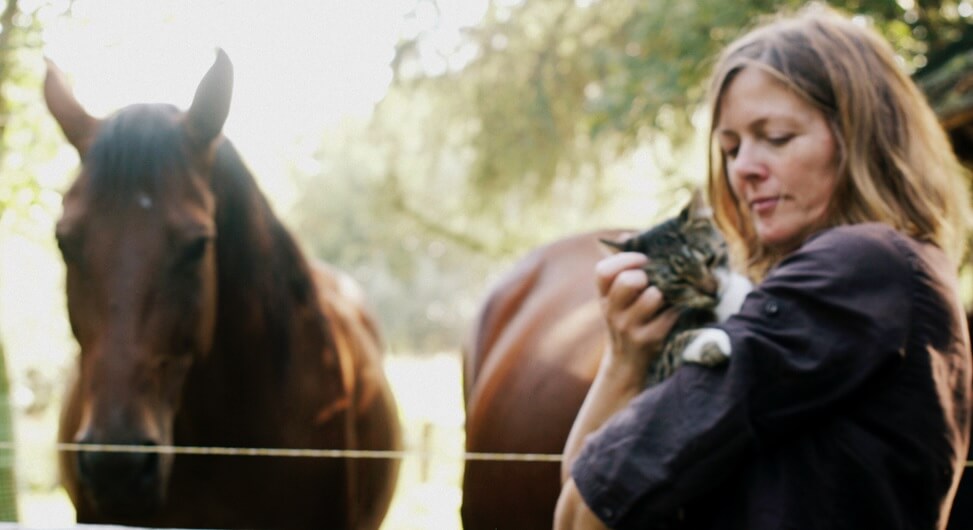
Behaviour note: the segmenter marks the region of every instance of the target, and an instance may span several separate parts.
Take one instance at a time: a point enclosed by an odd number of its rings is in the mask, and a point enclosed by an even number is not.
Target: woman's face
[[[800,246],[805,238],[823,225],[837,181],[837,154],[835,138],[823,113],[793,92],[783,83],[758,67],[744,67],[725,88],[720,100],[721,111],[714,129],[714,136],[723,153],[730,186],[740,207],[748,211],[758,238],[764,244],[783,252],[788,252]]]

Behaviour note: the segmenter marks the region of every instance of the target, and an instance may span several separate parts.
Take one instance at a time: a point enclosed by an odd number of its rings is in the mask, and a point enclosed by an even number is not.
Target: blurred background
[[[62,193],[79,163],[46,111],[40,90],[47,56],[66,73],[80,102],[98,116],[137,102],[168,102],[186,108],[217,47],[226,50],[235,67],[234,97],[225,133],[234,141],[275,208],[309,253],[349,271],[366,289],[387,341],[387,370],[402,409],[409,449],[434,455],[407,459],[396,500],[385,526],[391,529],[458,528],[463,441],[460,344],[488,288],[526,250],[560,237],[594,228],[646,226],[679,209],[704,177],[707,150],[699,134],[708,119],[701,97],[713,54],[761,16],[799,7],[801,2],[760,0],[374,0],[188,1],[0,0],[0,355],[5,372],[0,385],[0,441],[12,440],[14,450],[0,449],[0,483],[11,485],[0,518],[27,527],[63,527],[73,523],[73,512],[56,479],[53,444],[62,383],[77,350],[65,317],[62,264],[52,235]],[[902,67],[921,81],[959,149],[968,149],[969,91],[972,3],[966,0],[856,0],[830,3],[885,34],[899,51]]]

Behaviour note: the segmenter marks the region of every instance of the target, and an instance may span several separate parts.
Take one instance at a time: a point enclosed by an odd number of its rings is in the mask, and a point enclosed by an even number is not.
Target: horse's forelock
[[[164,188],[166,177],[177,173],[185,174],[189,163],[185,147],[184,133],[178,120],[179,112],[175,106],[160,104],[140,104],[127,107],[105,120],[85,158],[85,170],[89,176],[91,189],[95,197],[101,198],[127,196],[135,192],[156,193]]]

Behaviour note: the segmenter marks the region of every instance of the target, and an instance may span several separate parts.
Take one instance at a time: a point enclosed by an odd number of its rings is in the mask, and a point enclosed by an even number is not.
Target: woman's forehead
[[[727,82],[719,98],[719,111],[714,124],[714,133],[731,132],[743,128],[755,128],[775,124],[799,125],[814,117],[819,111],[796,92],[793,88],[762,68],[752,67],[744,67],[731,79]]]

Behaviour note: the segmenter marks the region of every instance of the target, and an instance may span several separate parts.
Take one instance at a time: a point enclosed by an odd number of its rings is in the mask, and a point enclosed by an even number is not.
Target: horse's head
[[[170,445],[181,390],[190,367],[212,347],[217,293],[215,202],[209,183],[217,143],[228,112],[232,86],[232,66],[222,50],[200,84],[190,108],[185,113],[166,105],[134,105],[104,120],[91,117],[74,98],[59,70],[50,62],[44,87],[46,104],[69,141],[78,149],[82,163],[79,175],[63,198],[63,213],[55,231],[67,270],[67,303],[71,326],[81,350],[78,391],[80,422],[73,441],[84,444]],[[154,510],[163,498],[173,456],[150,452],[78,452],[75,464],[87,498],[104,514],[133,515]]]

